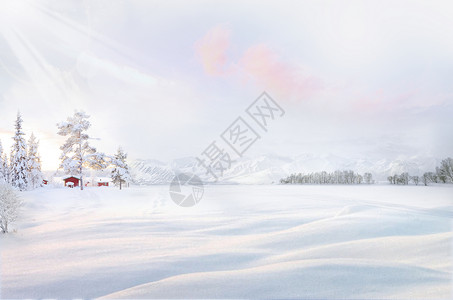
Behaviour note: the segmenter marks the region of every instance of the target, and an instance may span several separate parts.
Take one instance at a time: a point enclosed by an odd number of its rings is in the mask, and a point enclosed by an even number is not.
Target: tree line
[[[299,174],[294,173],[285,178],[281,179],[280,182],[282,184],[363,184],[361,183],[370,184],[374,183],[373,177],[371,173],[365,173],[361,175],[351,170],[338,170],[334,172],[326,172],[326,171],[310,173],[309,174],[297,173]]]
[[[440,166],[436,166],[435,172],[426,172],[421,176],[416,175],[414,176],[409,175],[409,173],[405,172],[399,175],[395,174],[392,176],[388,176],[387,180],[388,180],[390,184],[401,185],[407,185],[411,182],[415,184],[415,185],[422,184],[426,186],[431,183],[453,183],[453,159],[449,157],[441,161]]]

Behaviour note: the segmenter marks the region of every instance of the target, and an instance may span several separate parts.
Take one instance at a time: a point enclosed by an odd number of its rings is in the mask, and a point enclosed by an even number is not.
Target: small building
[[[80,178],[76,176],[71,176],[73,175],[61,178],[65,181],[64,182],[65,186],[72,187],[78,187],[80,184]]]
[[[107,186],[108,188],[110,180],[103,178],[99,178],[99,180],[97,182],[97,186],[99,187],[103,186]]]
[[[47,185],[48,184],[48,180],[44,179],[43,179],[42,183],[43,185]]]

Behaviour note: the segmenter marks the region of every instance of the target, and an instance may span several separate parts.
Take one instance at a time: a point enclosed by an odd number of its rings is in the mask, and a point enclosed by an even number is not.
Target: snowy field
[[[18,232],[1,236],[1,298],[234,298],[332,298],[453,299],[453,249],[453,186],[392,186],[388,185],[356,186],[277,186],[206,186],[203,201],[193,208],[180,208],[169,199],[168,186],[134,187],[120,191],[112,188],[89,188],[85,191],[48,188],[22,193],[25,203],[21,220],[13,226]]]

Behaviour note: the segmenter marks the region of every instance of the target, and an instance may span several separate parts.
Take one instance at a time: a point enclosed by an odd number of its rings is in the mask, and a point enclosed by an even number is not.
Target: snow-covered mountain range
[[[244,157],[233,162],[230,167],[224,171],[223,177],[218,179],[218,183],[244,184],[263,184],[278,183],[280,179],[292,173],[305,173],[321,171],[350,170],[360,173],[371,172],[375,180],[386,180],[387,176],[407,172],[412,175],[420,175],[428,171],[434,171],[441,159],[414,156],[391,160],[387,159],[375,160],[346,158],[334,155],[321,156],[309,154],[305,154],[295,157],[286,157],[275,155],[264,155],[253,158]],[[202,168],[194,157],[187,157],[174,160],[166,163],[156,160],[135,160],[130,164],[132,176],[134,183],[143,185],[156,184],[166,184],[170,183],[175,174],[188,172],[197,174],[204,182],[213,182],[214,178]]]

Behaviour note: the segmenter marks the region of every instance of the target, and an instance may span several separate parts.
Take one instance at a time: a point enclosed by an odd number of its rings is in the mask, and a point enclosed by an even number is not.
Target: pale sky
[[[76,108],[91,115],[91,137],[101,138],[92,142],[101,151],[112,154],[120,144],[131,158],[167,160],[199,154],[229,126],[262,91],[267,91],[286,111],[285,116],[275,122],[246,155],[250,156],[269,153],[291,156],[307,153],[330,154],[356,158],[392,158],[418,155],[440,158],[453,155],[453,1],[113,1],[42,1],[0,0],[0,139],[9,154],[14,121],[18,109],[22,113],[27,140],[33,130],[41,144],[40,149],[44,170],[57,169],[62,138],[57,135],[56,123],[65,120]]]

